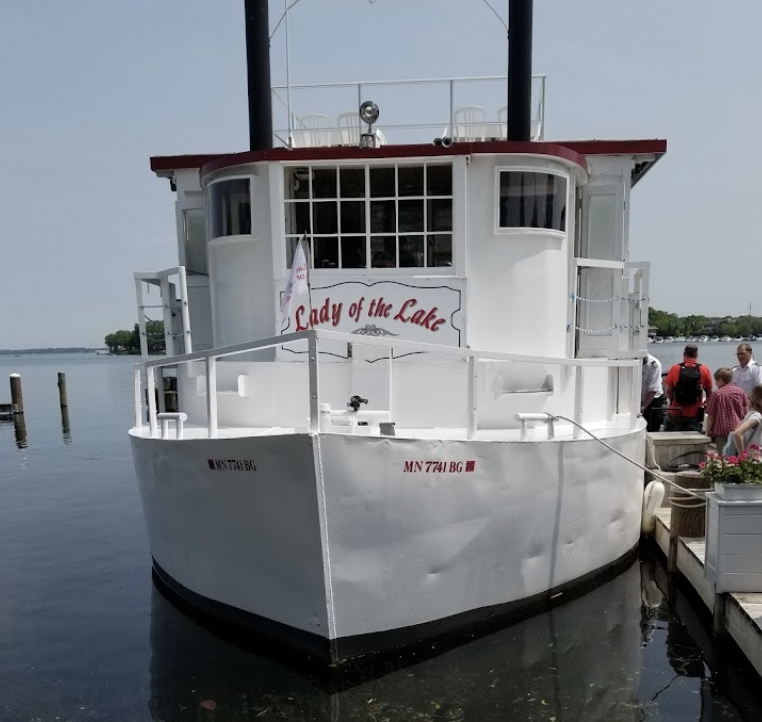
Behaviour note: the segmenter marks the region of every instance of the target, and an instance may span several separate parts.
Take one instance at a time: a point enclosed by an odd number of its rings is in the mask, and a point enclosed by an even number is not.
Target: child
[[[762,447],[762,383],[752,389],[749,402],[749,411],[746,415],[741,423],[734,431],[732,437],[735,443],[736,453],[738,455],[742,454],[746,448],[754,444],[758,447]]]

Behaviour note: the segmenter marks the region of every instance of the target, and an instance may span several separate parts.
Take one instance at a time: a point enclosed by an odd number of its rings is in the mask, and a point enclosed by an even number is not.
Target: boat
[[[331,663],[411,645],[506,614],[525,613],[630,561],[640,539],[643,471],[628,461],[644,459],[646,430],[639,413],[642,358],[647,352],[649,262],[630,260],[628,222],[637,207],[630,194],[667,150],[661,139],[544,141],[544,78],[531,71],[531,0],[510,0],[510,72],[496,81],[512,112],[499,121],[501,100],[493,100],[494,123],[475,108],[454,108],[452,88],[471,79],[429,79],[450,104],[430,128],[404,119],[410,92],[380,107],[373,102],[374,80],[327,86],[324,109],[299,103],[299,86],[271,88],[268,60],[268,3],[246,2],[251,148],[238,153],[151,157],[151,169],[170,184],[177,213],[178,266],[135,274],[143,358],[135,373],[135,423],[129,434],[156,582],[203,612],[221,616]],[[167,354],[149,357],[145,317],[156,307],[163,316]],[[355,107],[350,121],[332,102],[341,93]],[[272,99],[289,97],[285,119]],[[147,301],[145,288],[159,290],[161,303]],[[398,82],[405,92],[425,82]],[[315,127],[317,110],[330,124]]]

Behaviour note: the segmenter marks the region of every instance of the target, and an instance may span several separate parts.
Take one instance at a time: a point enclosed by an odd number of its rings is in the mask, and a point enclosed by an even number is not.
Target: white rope
[[[673,481],[668,479],[639,463],[631,459],[612,447],[587,429],[572,419],[561,415],[556,415],[546,412],[549,418],[556,420],[564,420],[583,431],[615,454],[665,483],[678,490],[683,494],[694,497],[702,503],[694,503],[696,507],[704,506],[705,502],[705,498],[703,493],[697,493],[691,490],[681,487]],[[685,508],[694,508],[692,506]]]

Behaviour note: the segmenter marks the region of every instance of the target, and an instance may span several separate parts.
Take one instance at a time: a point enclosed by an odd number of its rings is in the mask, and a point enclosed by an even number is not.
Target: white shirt
[[[745,368],[738,365],[732,368],[733,374],[732,383],[742,388],[748,397],[749,397],[753,388],[762,382],[762,367],[751,359]]]
[[[654,399],[659,398],[663,395],[662,378],[662,369],[661,364],[658,359],[648,354],[645,362],[642,367],[641,404],[648,393],[654,391]]]

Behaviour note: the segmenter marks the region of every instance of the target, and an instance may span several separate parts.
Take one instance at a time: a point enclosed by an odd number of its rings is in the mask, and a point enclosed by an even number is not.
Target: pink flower
[[[756,451],[760,451],[760,447],[756,444],[751,444],[748,448],[751,450]]]
[[[731,464],[737,464],[738,462],[738,457],[736,456],[731,456],[727,458],[726,461]]]
[[[704,462],[700,462],[699,464],[699,468],[702,469],[704,469],[706,465]]]

